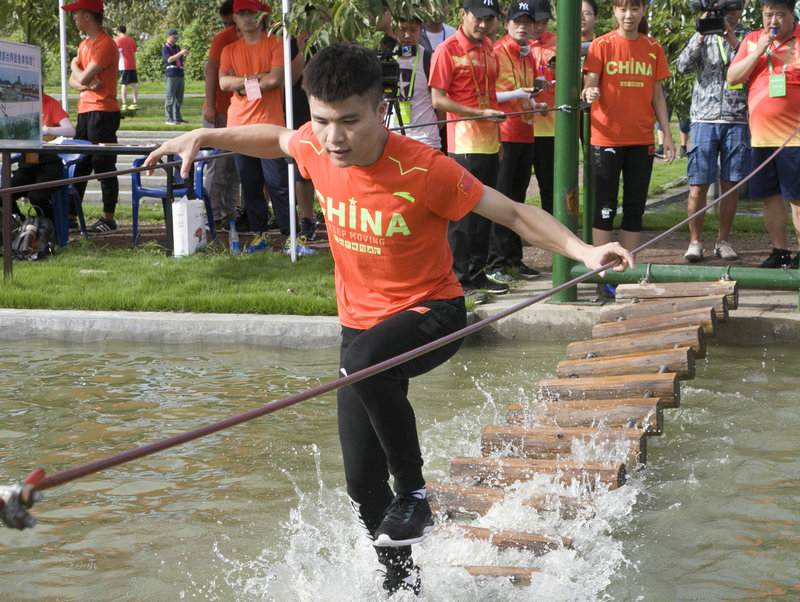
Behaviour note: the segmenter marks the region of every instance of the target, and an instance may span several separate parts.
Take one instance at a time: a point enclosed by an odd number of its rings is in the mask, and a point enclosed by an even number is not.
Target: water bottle
[[[22,244],[20,246],[20,250],[24,253],[34,253],[37,249],[37,239],[38,225],[35,220],[25,224],[22,240]]]
[[[237,256],[241,253],[239,240],[238,233],[236,229],[235,222],[230,222],[229,226],[229,248],[231,256]]]

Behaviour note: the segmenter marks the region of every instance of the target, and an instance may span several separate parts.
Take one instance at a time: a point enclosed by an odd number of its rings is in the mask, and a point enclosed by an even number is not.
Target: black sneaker
[[[539,271],[528,266],[521,263],[513,267],[513,269],[517,269],[519,277],[528,280],[532,280],[537,278],[541,275]]]
[[[421,499],[415,496],[398,494],[394,498],[386,510],[384,519],[376,531],[374,545],[395,547],[409,545],[421,542],[426,534],[433,529],[434,523],[430,507],[426,499]]]
[[[412,560],[409,558],[407,564],[399,566],[387,566],[386,570],[384,574],[383,588],[390,596],[399,591],[410,591],[417,595],[420,593],[421,585],[420,571],[418,566],[414,565]]]
[[[485,289],[489,294],[500,295],[508,293],[509,288],[508,284],[499,283],[491,281],[486,275],[482,273],[474,284],[476,289]]]
[[[462,288],[465,300],[466,301],[472,300],[474,305],[479,305],[488,302],[488,296],[472,288]]]
[[[655,147],[655,157],[660,159],[664,159],[664,150],[662,145],[659,145]]]
[[[314,223],[311,219],[307,218],[301,218],[300,223],[300,230],[297,236],[305,236],[306,240],[311,242],[314,238],[316,227]]]
[[[100,217],[93,225],[87,228],[87,232],[92,233],[105,233],[117,230],[117,226],[116,221],[112,219],[108,221],[105,217]]]
[[[773,248],[770,256],[758,267],[763,268],[773,268],[788,269],[792,267],[793,262],[790,251],[786,249]]]

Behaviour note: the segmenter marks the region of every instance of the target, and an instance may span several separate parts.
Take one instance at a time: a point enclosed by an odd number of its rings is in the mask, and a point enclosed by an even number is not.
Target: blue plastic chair
[[[67,246],[70,199],[74,199],[83,239],[88,239],[84,215],[82,209],[82,200],[74,184],[68,184],[60,187],[52,197],[56,234],[61,247]],[[59,156],[63,164],[63,170],[62,175],[64,179],[75,177],[76,165],[85,157],[86,153],[60,153]],[[91,144],[89,141],[77,139],[63,141],[63,143],[76,145]]]
[[[168,199],[166,187],[156,188],[142,186],[141,177],[141,172],[135,172],[131,174],[132,213],[133,223],[133,240],[135,246],[138,241],[138,215],[141,198],[156,198],[161,200],[166,215],[167,209],[167,203],[188,194],[188,185],[180,175],[180,169],[176,166],[173,172],[173,182],[172,197]],[[195,163],[194,172],[194,185],[193,190],[195,198],[204,200],[211,239],[217,239],[214,227],[213,211],[208,193],[203,186],[203,175],[206,161],[200,160]],[[143,164],[146,157],[141,157],[133,160],[133,167],[139,167]],[[213,151],[200,151],[199,157],[208,156]]]

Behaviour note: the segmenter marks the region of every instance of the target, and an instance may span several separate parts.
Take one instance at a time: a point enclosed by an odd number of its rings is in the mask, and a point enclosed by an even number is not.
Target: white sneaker
[[[702,260],[703,256],[703,252],[702,245],[700,241],[694,241],[690,243],[690,244],[686,253],[684,254],[684,258],[688,261],[692,262],[696,262]]]
[[[723,241],[715,244],[714,252],[716,256],[726,261],[733,261],[738,259],[738,255],[732,247],[727,241]]]

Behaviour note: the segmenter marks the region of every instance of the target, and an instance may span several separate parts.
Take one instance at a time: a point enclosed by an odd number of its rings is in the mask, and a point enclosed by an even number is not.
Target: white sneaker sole
[[[383,547],[398,547],[410,545],[422,542],[426,535],[434,529],[434,524],[424,527],[422,536],[403,540],[391,540],[388,535],[384,534],[379,535],[377,539],[373,543],[374,546]]]

